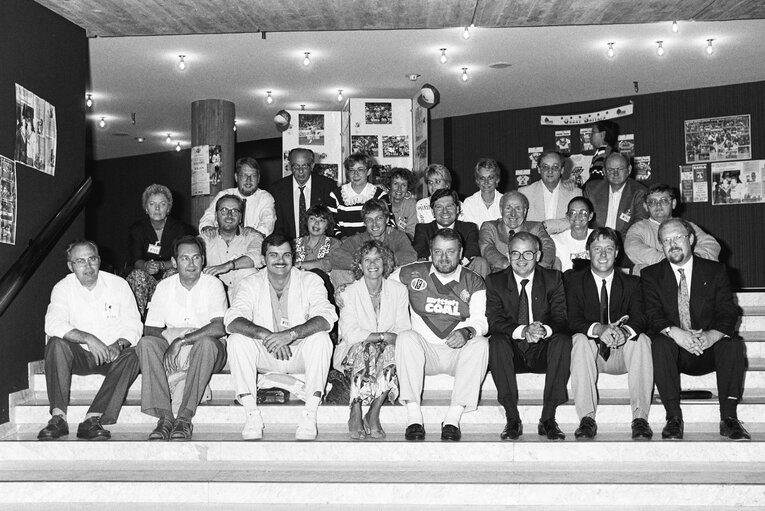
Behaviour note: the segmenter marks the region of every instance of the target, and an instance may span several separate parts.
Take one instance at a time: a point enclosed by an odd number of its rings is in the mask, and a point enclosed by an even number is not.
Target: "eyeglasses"
[[[515,251],[511,251],[509,255],[512,261],[516,261],[522,258],[528,261],[533,260],[537,251],[532,251],[528,250],[523,252]]]
[[[350,169],[349,170],[349,174],[365,174],[368,170],[367,168],[363,167],[354,167]]]
[[[626,167],[606,167],[606,172],[609,173],[618,173],[623,172],[628,170],[628,168]]]
[[[186,264],[190,263],[192,261],[197,264],[201,262],[202,258],[201,254],[195,254],[191,256],[185,255],[178,257],[178,262]]]
[[[224,216],[230,216],[228,215],[234,216],[236,217],[241,215],[241,211],[239,209],[233,208],[221,207],[216,209],[216,211],[220,213]]]
[[[667,197],[663,197],[659,199],[650,199],[646,201],[647,205],[650,207],[655,207],[661,205],[661,206],[668,205],[671,203],[671,199]]]
[[[72,264],[76,266],[81,268],[87,265],[94,265],[98,263],[101,257],[95,255],[94,256],[90,256],[86,258],[78,258],[71,261]]]
[[[290,167],[291,169],[298,170],[310,170],[311,166],[311,164],[305,164],[299,165],[295,164],[291,164]]]
[[[544,171],[560,171],[562,167],[558,164],[550,165],[545,165],[547,164],[543,165],[540,165],[540,169]]]
[[[566,216],[571,217],[585,217],[589,216],[591,212],[588,210],[571,210],[566,213]]]
[[[604,253],[610,255],[615,253],[616,251],[615,247],[613,246],[599,247],[601,246],[591,246],[590,250],[595,253],[599,253],[597,254]]]
[[[678,235],[670,237],[662,238],[661,243],[665,246],[669,246],[674,243],[676,244],[680,242],[681,240],[689,238],[689,234],[684,234],[686,235]]]

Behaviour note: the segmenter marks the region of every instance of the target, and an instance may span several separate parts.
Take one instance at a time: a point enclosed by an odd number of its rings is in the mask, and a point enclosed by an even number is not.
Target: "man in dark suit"
[[[649,440],[653,434],[648,421],[653,385],[653,368],[650,339],[645,334],[646,324],[639,278],[614,270],[620,247],[618,234],[612,228],[600,227],[592,231],[586,242],[591,264],[590,268],[566,274],[565,282],[569,324],[572,333],[571,372],[571,383],[580,425],[574,434],[577,439],[593,439],[598,431],[595,419],[598,398],[597,381],[599,373],[616,374],[627,373],[632,417],[632,439]]]
[[[416,225],[414,238],[412,243],[419,260],[428,260],[430,256],[430,241],[439,229],[448,228],[456,230],[462,238],[463,246],[463,254],[462,265],[484,277],[490,272],[489,263],[481,256],[478,239],[479,233],[476,224],[457,220],[460,213],[460,201],[457,193],[450,189],[442,189],[434,192],[429,199],[435,220],[429,223]]]
[[[750,440],[750,436],[737,417],[737,406],[742,397],[745,365],[744,345],[734,330],[739,315],[733,300],[726,268],[723,264],[692,255],[695,233],[692,225],[683,219],[670,218],[660,225],[657,235],[667,259],[643,269],[641,273],[646,312],[649,322],[649,333],[653,341],[654,379],[666,411],[667,423],[661,434],[664,439],[682,439],[684,427],[680,402],[680,373],[700,375],[716,371],[721,420],[720,434],[733,440]]]
[[[537,432],[551,440],[561,440],[565,438],[554,418],[557,406],[567,401],[566,385],[570,369],[571,338],[568,334],[565,293],[560,272],[537,266],[541,256],[539,240],[528,232],[515,233],[509,244],[510,267],[486,277],[487,297],[487,314],[490,334],[489,367],[497,389],[499,402],[505,409],[507,423],[500,436],[502,440],[519,438],[523,431],[518,408],[518,393],[516,373],[530,372],[546,374],[543,398],[543,408]]]
[[[269,190],[275,201],[276,221],[273,232],[279,232],[291,239],[307,234],[305,224],[305,211],[312,206],[318,204],[327,204],[330,192],[334,190],[336,183],[332,180],[320,175],[312,175],[314,164],[314,154],[312,150],[304,148],[294,148],[289,153],[288,158],[292,175],[283,178],[272,184]]]

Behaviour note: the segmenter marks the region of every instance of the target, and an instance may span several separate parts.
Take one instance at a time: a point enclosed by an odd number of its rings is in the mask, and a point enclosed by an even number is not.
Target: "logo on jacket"
[[[410,286],[412,290],[417,291],[421,291],[426,289],[428,285],[427,284],[427,283],[424,279],[420,278],[415,278],[410,282]]]

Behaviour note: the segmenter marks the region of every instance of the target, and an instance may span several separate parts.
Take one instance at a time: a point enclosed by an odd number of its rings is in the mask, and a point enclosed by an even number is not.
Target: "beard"
[[[442,274],[449,274],[455,271],[459,265],[459,261],[452,262],[448,260],[439,259],[439,260],[433,262],[433,265],[438,272]]]

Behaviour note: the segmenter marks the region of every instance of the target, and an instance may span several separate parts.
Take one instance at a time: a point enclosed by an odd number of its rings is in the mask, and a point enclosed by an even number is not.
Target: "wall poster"
[[[752,158],[751,141],[751,122],[749,114],[703,119],[688,120],[684,121],[684,134],[686,163],[709,162],[731,160],[747,160]]]
[[[571,152],[571,130],[559,130],[555,132],[555,147],[558,152],[564,155],[569,155]]]
[[[298,116],[298,125],[299,143],[301,146],[310,145],[324,146],[325,142],[325,126],[323,114],[310,114],[300,113]]]
[[[352,135],[351,140],[351,153],[359,152],[363,152],[370,156],[377,157],[380,155],[379,150],[379,140],[377,135]]]
[[[317,111],[287,110],[293,121],[290,125],[282,134],[282,177],[290,176],[292,172],[290,168],[288,157],[290,150],[301,146],[314,152],[314,172],[337,181],[339,175],[342,171],[341,166],[346,148],[343,144],[343,131],[348,129],[347,103],[342,111]]]
[[[11,159],[0,155],[0,243],[15,245],[17,217],[17,187],[15,162]]]
[[[579,130],[580,150],[582,152],[587,152],[594,151],[595,148],[592,145],[590,141],[592,130],[592,128],[582,128]]]
[[[221,145],[202,145],[193,147],[191,153],[191,184],[192,196],[209,195],[211,186],[217,185],[221,179]]]
[[[536,169],[537,167],[539,157],[544,150],[544,147],[528,147],[528,154],[530,166],[531,169]]]
[[[713,163],[711,166],[712,170],[712,205],[744,204],[759,203],[765,202],[765,160],[753,160],[741,162]]]
[[[15,84],[16,96],[16,132],[14,156],[15,160],[50,175],[55,175],[57,140],[56,115],[54,106],[18,84]]]
[[[707,164],[695,164],[693,165],[680,165],[680,188],[683,202],[709,202],[708,189],[709,187],[707,175]]]
[[[365,117],[365,124],[393,124],[393,114],[392,103],[388,102],[367,102],[364,107]]]

